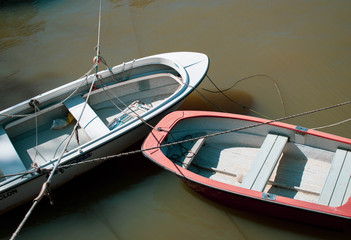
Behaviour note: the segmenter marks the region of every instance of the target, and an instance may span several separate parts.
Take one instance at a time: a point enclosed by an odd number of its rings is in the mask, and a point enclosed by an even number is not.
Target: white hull
[[[34,178],[29,178],[28,181],[24,182],[19,185],[1,193],[0,198],[2,212],[4,209],[7,211],[15,207],[34,199],[34,198],[38,196],[43,184],[47,179],[48,174],[43,174]],[[141,125],[136,129],[126,133],[126,134],[88,153],[82,155],[81,158],[85,160],[95,159],[115,154],[124,150],[134,143],[146,136],[150,130],[147,126]],[[50,186],[52,190],[70,181],[76,177],[94,168],[104,161],[98,161],[94,163],[82,164],[63,169],[63,170],[56,173]],[[163,114],[158,116],[153,122],[157,122],[168,113],[176,109],[180,106],[178,105]],[[90,156],[86,158],[85,156]]]
[[[6,117],[0,117],[2,132],[0,138],[0,147],[6,147],[0,149],[0,167],[4,175],[20,172],[33,171],[32,163],[36,162],[41,170],[51,170],[63,149],[63,145],[67,144],[67,150],[62,156],[60,164],[61,165],[109,156],[120,152],[147,135],[151,128],[143,123],[144,120],[153,125],[166,114],[176,109],[201,81],[207,72],[208,66],[208,60],[205,55],[196,53],[172,53],[153,56],[137,60],[112,68],[115,75],[121,80],[116,82],[108,70],[99,73],[108,86],[94,91],[88,98],[87,93],[94,76],[88,77],[86,86],[81,87],[69,100],[65,99],[71,91],[84,83],[85,79],[80,79],[34,98],[41,106],[36,118],[32,115],[14,120]],[[36,197],[47,178],[47,174],[37,172],[20,176],[6,177],[0,184],[0,214]],[[55,174],[50,184],[51,190],[69,181],[75,177],[95,167],[103,161],[94,162],[66,168]],[[66,115],[70,112],[80,127],[77,134],[78,138],[67,143],[68,136],[73,128],[72,124],[63,129],[53,130],[48,127],[52,120]],[[1,112],[1,114],[29,114],[33,113],[28,100]],[[109,93],[121,102],[116,103],[106,97]],[[35,130],[35,121],[39,122],[39,127]],[[38,132],[37,143],[33,141],[36,137],[35,132]],[[118,110],[112,107],[122,103],[122,106],[117,106]],[[86,98],[89,99],[87,103],[83,103]],[[85,111],[81,114],[81,108]],[[139,117],[143,118],[142,122]]]

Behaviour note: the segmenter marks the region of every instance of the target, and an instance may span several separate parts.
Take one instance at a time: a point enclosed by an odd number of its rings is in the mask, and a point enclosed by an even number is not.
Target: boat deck
[[[27,169],[30,169],[34,162],[41,166],[48,164],[51,160],[60,156],[72,132],[75,123],[79,120],[78,134],[75,134],[68,146],[67,151],[72,150],[92,140],[107,135],[112,131],[132,121],[137,119],[137,115],[141,116],[150,110],[157,107],[178,90],[181,86],[181,81],[175,76],[171,74],[153,74],[155,75],[141,77],[128,81],[118,83],[107,87],[103,89],[101,88],[92,92],[87,105],[85,102],[87,95],[77,95],[65,101],[63,105],[60,105],[38,114],[36,120],[34,116],[26,117],[15,121],[11,123],[6,127],[6,131],[19,157]],[[53,120],[59,120],[66,121],[70,113],[74,118],[73,122],[64,127],[57,129],[52,129]],[[80,114],[84,108],[84,115]]]
[[[317,203],[330,169],[332,160],[335,152],[318,149],[295,143],[289,142],[285,145],[283,155],[278,161],[272,172],[269,176],[269,179],[262,191],[269,193],[300,200]],[[236,143],[228,143],[206,139],[205,146],[200,149],[188,169],[189,170],[204,177],[221,182],[236,186],[242,186],[243,179],[247,176],[250,169],[254,164],[255,159],[260,150],[260,146],[247,146]],[[168,154],[174,156],[183,155],[179,151],[185,151],[184,149],[178,150],[170,148]],[[177,164],[182,165],[182,160],[176,159]]]
[[[21,137],[13,140],[13,144],[27,169],[31,169],[31,164],[35,162],[40,166],[50,163],[50,160],[59,157],[63,150],[73,129],[74,124],[71,124],[65,128],[57,130],[51,129],[51,125],[47,123],[47,125],[40,128],[38,132],[38,145],[36,146],[36,142],[35,135],[29,134],[25,134]],[[78,132],[79,140],[80,145],[90,140],[83,129],[79,129]],[[67,149],[69,151],[79,146],[78,142],[76,137],[74,136]]]

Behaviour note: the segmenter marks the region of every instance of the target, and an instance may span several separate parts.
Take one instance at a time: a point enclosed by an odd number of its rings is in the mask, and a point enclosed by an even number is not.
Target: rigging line
[[[144,124],[148,126],[152,129],[155,127],[145,121],[140,115],[122,101],[119,97],[114,94],[108,86],[107,85],[107,89],[113,97],[119,101],[124,107],[128,109],[133,113],[135,114],[137,118],[143,122]],[[107,64],[105,60],[102,57],[102,61],[108,69],[110,69]],[[114,73],[110,70],[112,73],[112,77],[113,77],[115,81],[119,81],[116,78]],[[131,71],[134,65],[135,60],[133,60],[132,66],[129,70]],[[115,106],[117,108],[121,111],[121,110],[117,105],[116,106],[112,100],[111,100],[112,102]],[[105,89],[103,86],[103,90],[105,91]],[[130,116],[127,112],[126,114]],[[109,97],[108,94],[107,96]]]
[[[11,174],[5,175],[0,175],[0,178],[4,178],[16,176],[20,176],[20,175],[24,176],[30,174],[37,173],[36,169],[35,171],[30,171],[18,173]]]
[[[216,136],[229,133],[260,126],[268,124],[275,122],[281,121],[294,118],[303,116],[311,114],[322,111],[328,110],[333,108],[340,107],[346,105],[351,104],[351,100],[349,100],[349,101],[321,108],[312,110],[305,112],[292,115],[272,120],[269,120],[265,122],[259,123],[254,124],[246,126],[240,128],[232,129],[207,135],[181,141],[172,144],[177,144],[186,142],[191,141],[197,140],[201,138],[213,137]],[[161,146],[158,147],[161,147],[172,145],[170,144],[165,144]],[[145,149],[147,150],[151,150],[157,148],[157,147],[156,147],[149,149]]]
[[[268,124],[275,122],[286,120],[311,114],[319,112],[346,105],[351,104],[351,100],[345,102],[325,107],[308,111],[306,112],[296,114],[272,120],[269,120],[265,122],[252,124],[250,125],[239,128],[231,129],[206,135],[178,141],[170,143],[166,143],[162,145],[141,150],[135,150],[121,153],[104,157],[98,158],[82,161],[78,163],[66,164],[59,167],[64,168],[83,164],[88,163],[92,163],[98,161],[105,161],[111,159],[143,152],[165,147],[197,140],[201,138],[215,137],[216,136],[225,134],[238,131],[252,128]],[[170,132],[159,128],[158,131],[163,131]]]
[[[76,129],[78,128],[79,122],[82,116],[86,106],[92,90],[97,76],[95,75],[91,84],[88,95],[84,104],[82,111],[76,124],[74,127],[72,132],[63,150],[61,155],[58,159],[53,168],[47,180],[42,186],[41,192],[39,194],[34,200],[33,204],[16,230],[12,236],[10,240],[15,239],[15,238],[20,231],[31,214],[37,205],[44,196],[44,195],[48,195],[50,199],[51,204],[52,203],[51,199],[50,190],[50,183],[53,176],[60,163],[65,152],[74,134]],[[99,32],[98,41],[97,52],[96,71],[96,73],[98,68],[97,66],[99,61],[100,41],[100,33],[101,11],[101,0],[100,1],[99,22]],[[86,82],[87,80],[87,74],[86,76]],[[77,89],[73,92],[77,91],[78,87]],[[74,95],[72,93],[70,96]]]
[[[23,220],[18,227],[11,237],[10,240],[14,240],[22,228],[29,217],[38,203],[38,201],[34,201],[31,207],[25,216]]]
[[[196,92],[203,98],[212,105],[218,110],[222,112],[227,112],[221,108],[215,104],[215,103],[211,101],[204,95],[196,88],[195,87]]]
[[[57,167],[60,163],[64,154],[66,151],[68,146],[71,141],[72,138],[75,133],[75,131],[78,127],[81,119],[85,110],[87,103],[91,94],[92,90],[94,86],[95,80],[97,77],[95,76],[91,84],[87,97],[85,101],[81,112],[79,117],[67,142],[65,145],[61,154],[49,176],[47,180],[48,183],[50,183],[53,176],[57,168]]]
[[[95,69],[96,74],[98,71],[98,64],[100,60],[100,39],[101,23],[101,0],[100,1],[99,9],[99,13],[98,30],[98,39],[96,49],[96,64],[97,62]]]
[[[109,67],[105,59],[101,56],[100,55],[100,59],[103,64],[104,64],[111,74],[113,78],[116,82],[120,82],[123,81],[125,70],[125,64],[123,61],[123,68],[122,72],[123,74],[121,80],[118,80],[114,73],[113,74],[112,68]],[[101,78],[100,81],[102,82]]]
[[[192,141],[197,140],[201,138],[205,138],[212,137],[232,132],[234,132],[255,127],[275,122],[294,118],[314,113],[327,110],[334,108],[339,107],[350,104],[351,101],[347,101],[342,103],[341,103],[309,111],[289,116],[280,118],[279,119],[271,120],[261,123],[254,124],[247,126],[243,127],[215,133],[184,140],[168,143],[158,146],[146,149],[140,150],[135,150],[127,152],[123,152],[118,154],[104,157],[91,159],[83,161],[77,163],[65,164],[57,167],[58,169],[62,169],[83,164],[94,163],[98,161],[106,161],[112,159],[139,153],[156,149],[161,148]],[[160,131],[167,131],[162,129],[157,129]],[[23,174],[28,174],[26,173],[20,173]],[[31,171],[27,173],[32,173]]]
[[[85,81],[80,82],[82,83],[72,92],[72,93],[59,103],[57,104],[62,104],[74,95],[78,90],[80,88],[83,86],[84,82],[86,82],[87,85],[89,85],[88,80],[87,80],[89,75],[97,65],[97,63],[94,63],[92,67],[91,67],[89,71],[79,78],[80,79],[84,77],[85,77]]]
[[[82,81],[80,85],[75,88],[71,94],[64,99],[58,103],[52,106],[56,106],[62,104],[67,100],[73,96],[77,91],[77,90],[83,86],[84,82],[86,82],[88,85],[87,79],[90,73],[92,72],[96,65],[96,63],[94,63],[90,70],[83,75],[79,78],[77,79],[82,79],[84,76],[86,81]],[[36,113],[24,114],[1,114],[0,112],[0,116],[8,117],[13,118],[19,117],[18,118],[33,116]],[[46,109],[38,110],[42,113],[43,111],[44,113]]]
[[[14,239],[22,228],[37,205],[45,195],[48,195],[51,201],[50,190],[50,185],[52,178],[61,162],[61,161],[66,150],[73,136],[74,136],[75,130],[78,126],[83,113],[95,82],[96,77],[94,77],[90,87],[89,92],[84,105],[81,113],[70,135],[68,140],[65,145],[61,154],[51,171],[46,181],[42,186],[42,188],[39,194],[33,201],[33,203],[31,207],[12,236],[10,240]]]
[[[99,82],[101,82],[102,88],[103,91],[109,100],[114,106],[116,108],[121,112],[123,112],[123,110],[114,102],[112,98],[108,93],[106,89],[109,89],[108,86],[105,85],[101,79],[99,79]],[[110,89],[109,92],[111,92]]]
[[[345,123],[349,121],[351,121],[351,118],[335,123],[324,126],[314,128],[310,128],[314,130],[326,128],[335,126]]]
[[[242,108],[243,109],[247,109],[252,112],[260,116],[265,118],[269,118],[269,117],[263,114],[248,107],[247,107],[244,105],[234,100],[228,96],[221,90],[218,87],[212,80],[209,76],[210,75],[206,74],[207,78],[208,78],[215,88],[217,88],[218,92],[214,92],[216,93],[220,93],[230,101],[236,104]],[[203,88],[203,90],[211,92],[211,91],[208,90]]]

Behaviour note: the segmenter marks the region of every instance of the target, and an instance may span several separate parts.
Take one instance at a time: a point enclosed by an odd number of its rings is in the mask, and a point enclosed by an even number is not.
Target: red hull
[[[305,223],[317,226],[331,228],[331,229],[342,230],[349,229],[351,226],[350,218],[342,218],[338,216],[326,214],[322,212],[311,211],[291,206],[281,204],[267,200],[249,197],[232,192],[229,192],[219,189],[212,188],[196,182],[181,177],[185,184],[198,193],[207,198],[213,201],[234,209],[248,211],[261,214],[265,216],[275,217],[296,222]]]
[[[191,188],[202,195],[214,201],[232,208],[242,209],[280,218],[331,228],[340,229],[344,229],[351,226],[351,197],[343,205],[335,207],[295,199],[278,195],[270,194],[266,197],[265,193],[217,181],[197,174],[184,168],[173,162],[164,154],[160,148],[165,142],[170,132],[176,128],[177,124],[184,120],[204,117],[228,119],[238,119],[254,123],[266,123],[268,120],[253,117],[233,114],[196,111],[178,111],[168,115],[156,126],[152,132],[146,139],[142,147],[145,156],[159,165],[178,176]],[[341,137],[313,130],[301,130],[294,125],[278,122],[273,122],[266,124],[277,128],[281,128],[289,131],[306,134],[320,138],[324,141],[329,141],[334,142],[346,149],[351,149],[351,139]],[[161,127],[164,131],[158,131]],[[202,121],[199,121],[200,126]],[[271,197],[275,199],[268,199]]]

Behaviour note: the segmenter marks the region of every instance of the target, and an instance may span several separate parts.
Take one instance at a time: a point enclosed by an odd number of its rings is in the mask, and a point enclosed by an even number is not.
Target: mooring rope
[[[254,124],[242,127],[214,133],[188,139],[184,140],[182,140],[170,143],[166,143],[162,145],[141,150],[135,150],[118,154],[89,160],[80,162],[78,163],[63,165],[62,167],[68,167],[82,164],[86,162],[103,161],[124,156],[126,156],[138,153],[145,151],[153,150],[158,148],[167,147],[173,145],[181,144],[183,143],[197,140],[201,138],[207,138],[225,134],[229,133],[243,130],[260,126],[268,124],[275,122],[282,121],[299,117],[319,112],[351,104],[351,100],[341,103],[340,103],[333,105],[312,110],[305,112],[292,115],[272,120],[269,120],[265,122],[259,123]],[[167,130],[159,129],[157,130],[161,131],[165,131]]]
[[[117,96],[113,93],[109,87],[103,86],[102,88],[104,92],[109,99],[112,104],[121,112],[123,112],[123,111],[113,100],[108,94],[107,92],[108,91],[111,95],[121,103],[125,108],[126,109],[130,110],[131,112],[135,114],[136,117],[146,125],[152,129],[155,127],[153,126],[147,122],[146,121],[142,116],[135,111],[129,106],[124,102]],[[131,114],[124,112],[126,114],[129,116],[131,116]],[[106,88],[107,90],[106,92]]]
[[[46,182],[43,184],[41,192],[39,194],[34,200],[33,204],[16,230],[10,239],[15,239],[15,238],[27,220],[38,203],[45,195],[49,195],[50,189],[50,184],[52,177],[57,169],[61,168],[65,168],[82,164],[90,163],[100,161],[106,161],[106,160],[134,154],[155,149],[183,143],[197,140],[201,138],[207,138],[247,129],[269,124],[274,122],[286,120],[307,115],[322,111],[328,110],[334,108],[343,106],[351,103],[351,101],[347,101],[342,103],[341,103],[317,109],[280,118],[272,120],[267,121],[262,123],[258,123],[238,128],[228,130],[205,135],[205,136],[196,137],[189,139],[179,141],[170,143],[162,144],[162,145],[146,149],[143,149],[126,152],[104,157],[92,159],[76,163],[70,164],[66,164],[59,166],[60,162],[65,151],[73,135],[73,130],[68,142],[67,142],[62,154],[58,160],[55,164],[52,170],[48,170],[50,174]],[[87,98],[88,99],[92,90],[95,80],[93,80]],[[75,127],[75,129],[78,125],[79,120],[78,120]],[[160,128],[159,131],[166,131]],[[81,113],[80,117],[83,115]]]
[[[315,130],[322,129],[335,126],[345,123],[349,121],[351,121],[351,118],[350,118],[348,119],[347,119],[340,121],[336,123],[331,124],[323,126],[312,128],[311,129]]]
[[[201,138],[208,138],[243,130],[252,128],[268,124],[275,122],[286,120],[311,114],[343,106],[351,104],[351,100],[345,102],[317,109],[312,110],[305,112],[292,115],[260,123],[257,123],[250,125],[238,128],[232,129],[227,130],[192,138],[184,140],[180,140],[175,142],[170,143],[166,143],[162,145],[145,149],[134,150],[132,151],[120,153],[113,155],[81,161],[81,162],[74,163],[61,165],[60,168],[66,168],[87,163],[92,163],[100,161],[104,161],[125,156],[131,155],[160,148],[184,143],[197,140]],[[167,130],[161,129],[156,129],[159,131],[165,131]]]
[[[67,100],[73,96],[83,85],[86,81],[86,84],[89,84],[87,80],[88,77],[95,67],[96,65],[96,63],[94,63],[90,70],[83,75],[79,78],[77,79],[81,79],[84,78],[84,82],[83,80],[80,85],[75,88],[66,98],[62,100],[58,103],[52,106],[53,107],[60,105],[61,105]],[[0,113],[0,116],[11,118],[17,118],[28,117],[32,116],[36,114],[34,111],[33,113],[27,114],[8,114]],[[45,109],[43,109],[39,112],[41,113],[45,112]]]
[[[50,173],[46,181],[42,186],[42,188],[38,196],[35,198],[31,207],[15,231],[10,239],[11,240],[15,239],[18,234],[34,210],[37,205],[46,194],[49,198],[51,204],[53,204],[52,200],[51,195],[50,185],[52,178],[61,162],[62,158],[65,153],[68,146],[75,132],[79,125],[79,122],[83,114],[87,104],[89,98],[91,93],[94,86],[95,81],[97,77],[97,74],[96,74],[90,86],[90,88],[87,97],[80,115],[70,135],[68,140],[63,149],[61,154]],[[99,62],[100,40],[100,33],[101,11],[101,0],[100,1],[99,17],[98,42],[97,51],[96,70],[97,72],[97,66]],[[36,110],[35,113],[36,115]]]
[[[226,111],[218,106],[212,101],[210,100],[196,88],[195,87],[195,91],[204,99],[209,103],[212,105],[218,110],[222,112],[226,112]]]
[[[57,169],[64,169],[70,167],[91,163],[94,163],[100,161],[106,161],[112,159],[121,157],[135,154],[140,153],[144,151],[148,151],[153,150],[159,148],[166,147],[183,143],[197,140],[201,138],[207,138],[238,131],[255,127],[268,124],[275,122],[282,121],[311,114],[339,107],[346,105],[351,104],[351,101],[347,101],[342,103],[341,103],[309,111],[293,115],[272,120],[243,127],[215,133],[197,137],[165,144],[159,146],[141,150],[135,150],[127,152],[120,153],[113,155],[97,158],[69,164],[65,164],[57,167]],[[12,176],[32,174],[39,171],[29,171],[27,172],[0,176],[0,178],[12,177]],[[351,121],[351,118],[338,123],[338,124],[349,121]],[[43,172],[48,172],[53,170],[47,169]],[[166,131],[161,129],[157,129],[160,131]],[[318,129],[316,128],[310,128],[313,129]]]
[[[49,175],[46,181],[42,186],[41,190],[37,197],[33,201],[32,205],[10,239],[11,240],[15,239],[34,210],[37,205],[45,195],[50,198],[50,203],[53,204],[50,191],[50,184],[55,173],[58,169],[62,169],[83,164],[91,163],[99,161],[105,161],[111,159],[143,152],[155,149],[192,141],[202,138],[207,138],[242,130],[276,122],[310,114],[317,112],[322,111],[341,106],[351,103],[351,101],[346,102],[310,111],[276,119],[267,121],[262,123],[258,123],[243,127],[214,133],[203,136],[193,138],[170,143],[166,143],[162,145],[146,149],[140,149],[132,151],[120,153],[115,155],[92,159],[74,163],[60,165],[63,157],[74,135],[76,129],[78,128],[80,120],[82,116],[94,86],[95,82],[98,78],[97,69],[98,71],[98,65],[102,58],[100,56],[100,42],[101,20],[101,0],[100,1],[98,34],[98,42],[96,48],[96,60],[94,66],[90,71],[90,73],[95,66],[96,71],[95,75],[90,86],[88,94],[82,110],[70,135],[68,140],[65,145],[60,156],[54,165],[52,169],[44,169]],[[109,88],[107,88],[114,97],[127,108],[131,110],[142,122],[154,130],[155,127],[146,122],[143,118],[116,96],[112,92]],[[212,83],[224,96],[244,108],[246,108],[259,115],[264,116],[264,115],[242,105],[229,98],[228,96],[215,85],[208,75],[206,75]],[[72,96],[82,85],[85,81],[82,81],[81,85],[74,90],[65,100],[61,101],[61,104]],[[105,61],[103,60],[107,67],[114,77],[112,70],[107,65]],[[88,85],[88,75],[85,73],[85,80]],[[130,74],[133,69],[135,61],[134,59],[131,67]],[[23,175],[33,173],[33,172],[20,173]],[[0,116],[10,116],[7,114],[0,114]],[[36,172],[40,174],[41,169],[37,169]],[[34,115],[37,116],[37,110],[35,109]],[[166,131],[162,129],[157,129],[160,131]],[[21,116],[30,116],[31,114]],[[36,138],[36,146],[38,142]],[[105,87],[102,88],[105,92]],[[195,89],[194,87],[189,85],[191,87]]]
[[[98,69],[98,65],[100,61],[100,40],[101,24],[101,0],[100,0],[99,11],[98,29],[98,37],[96,49],[96,57],[95,61],[96,65],[95,72],[97,75]]]
[[[209,89],[202,88],[203,90],[212,93],[220,93],[230,101],[239,106],[243,109],[247,109],[252,112],[258,115],[259,116],[266,118],[270,118],[269,117],[265,115],[238,102],[234,100],[224,93],[225,92],[230,90],[236,86],[239,83],[245,80],[250,79],[254,77],[259,77],[259,76],[268,78],[272,81],[274,85],[277,90],[280,100],[284,114],[284,116],[286,116],[286,112],[284,102],[279,88],[278,85],[274,79],[268,75],[263,74],[259,74],[246,77],[241,79],[237,81],[230,87],[226,89],[222,90],[215,84],[209,76],[208,73],[206,76],[217,90],[218,91],[207,90]]]
[[[46,181],[42,186],[42,188],[39,194],[33,201],[33,203],[31,207],[10,239],[10,240],[15,239],[15,238],[22,228],[37,205],[46,194],[50,199],[50,203],[53,204],[50,193],[50,185],[52,178],[61,162],[62,158],[65,153],[68,146],[71,141],[71,140],[74,135],[75,131],[78,127],[79,126],[79,122],[82,116],[88,100],[95,82],[95,77],[90,87],[89,92],[81,113],[70,135],[68,140],[65,145],[60,156],[54,166],[52,170],[50,170],[50,173]]]
[[[251,128],[279,121],[282,121],[311,114],[339,107],[350,104],[351,100],[345,102],[317,109],[288,116],[286,116],[272,120],[269,120],[265,122],[255,124],[240,128],[219,132],[198,137],[166,144],[160,146],[142,150],[136,150],[128,152],[121,153],[104,157],[87,160],[76,163],[62,165],[57,168],[65,168],[73,166],[80,165],[87,163],[93,163],[99,161],[104,161],[115,158],[136,154],[141,152],[169,146],[197,140],[201,138],[207,138],[242,130]],[[147,123],[146,123],[150,128],[154,129],[155,127]],[[349,119],[338,123],[339,124],[351,120]],[[196,91],[202,96],[203,96],[198,90]],[[159,129],[161,132],[165,130]],[[119,98],[113,94],[114,97]],[[316,128],[310,128],[313,129],[318,129]],[[214,104],[215,108],[217,106]],[[140,117],[142,120],[144,118]],[[119,100],[120,101],[123,103],[123,101]],[[145,123],[145,119],[143,122]],[[191,87],[193,86],[188,85]],[[210,102],[212,101],[207,100]]]

